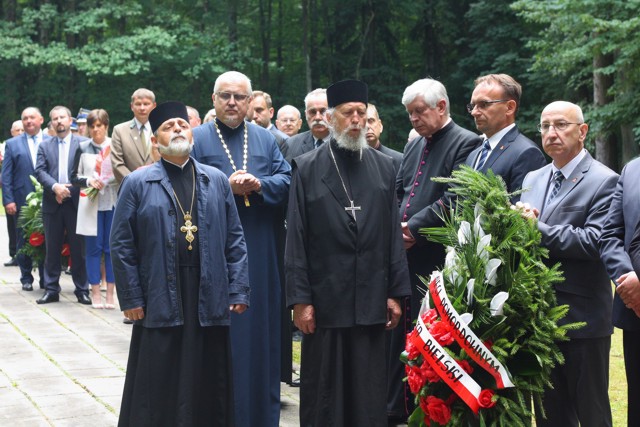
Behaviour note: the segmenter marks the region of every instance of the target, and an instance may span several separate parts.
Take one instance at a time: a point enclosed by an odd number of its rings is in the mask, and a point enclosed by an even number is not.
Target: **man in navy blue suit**
[[[35,190],[30,178],[34,173],[38,146],[44,141],[51,140],[50,136],[44,134],[41,129],[44,120],[39,109],[35,107],[28,107],[23,111],[21,116],[24,129],[24,133],[8,140],[6,144],[2,173],[3,191],[2,198],[6,213],[17,218],[20,213],[21,207],[25,205],[27,195]],[[18,253],[17,259],[21,274],[20,280],[24,291],[32,291],[34,279],[32,272],[32,260],[27,256]],[[24,244],[24,237],[22,229],[16,225],[16,251],[20,250]],[[42,264],[39,267],[40,287],[43,288],[43,275]]]
[[[61,251],[66,231],[68,242],[70,246],[72,263],[72,277],[75,287],[75,294],[80,304],[91,304],[85,265],[83,242],[82,237],[76,234],[76,222],[80,188],[71,186],[70,182],[75,154],[84,138],[71,134],[70,129],[72,121],[71,114],[68,108],[58,105],[50,111],[50,118],[56,131],[57,136],[40,144],[35,171],[37,180],[43,185],[42,211],[45,234],[46,255],[44,268],[45,292],[41,298],[36,301],[39,305],[59,301],[60,286],[59,281],[61,269]]]
[[[490,170],[495,174],[502,177],[510,193],[521,189],[523,180],[527,173],[545,166],[547,162],[541,150],[535,143],[520,132],[515,122],[516,114],[519,107],[522,90],[521,86],[517,81],[507,74],[490,74],[475,79],[475,86],[470,102],[467,106],[468,112],[473,116],[477,129],[484,134],[483,143],[470,153],[466,161],[467,165],[483,172]],[[512,198],[513,204],[520,199],[519,195]]]

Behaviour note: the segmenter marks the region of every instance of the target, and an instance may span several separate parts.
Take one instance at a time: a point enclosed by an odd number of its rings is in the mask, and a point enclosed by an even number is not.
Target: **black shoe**
[[[133,324],[133,320],[130,319],[125,317],[124,319],[123,317],[123,323],[126,324]]]
[[[37,304],[46,304],[59,301],[59,295],[56,293],[48,291],[46,291],[40,299],[36,300]]]
[[[22,285],[22,290],[25,291],[33,291],[33,287],[31,283],[25,283],[23,284]]]
[[[11,259],[3,264],[5,267],[18,266],[17,258],[16,257],[12,257]]]
[[[294,388],[300,387],[300,378],[295,378],[297,379],[294,379],[288,384],[292,387],[296,387]]]
[[[91,305],[92,303],[90,297],[85,294],[81,294],[77,296],[77,298],[78,302],[85,305]]]

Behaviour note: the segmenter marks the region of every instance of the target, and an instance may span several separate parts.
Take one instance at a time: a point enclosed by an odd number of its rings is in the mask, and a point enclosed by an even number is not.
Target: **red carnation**
[[[429,333],[436,339],[439,344],[443,346],[447,346],[453,343],[454,339],[453,335],[449,326],[445,323],[440,321],[433,324],[429,329]]]
[[[418,347],[416,347],[413,343],[411,339],[412,333],[408,333],[406,337],[405,350],[407,352],[407,356],[409,360],[414,360],[418,358],[420,354]]]
[[[66,257],[68,257],[70,254],[70,248],[69,244],[65,244],[67,243],[63,244],[61,252],[61,256]]]
[[[427,361],[424,361],[421,367],[420,368],[422,375],[428,381],[432,383],[438,382],[442,380],[440,377],[437,373],[430,365]]]
[[[473,373],[473,369],[469,363],[465,360],[457,360],[457,362],[464,371],[469,374]]]
[[[32,232],[30,236],[29,241],[30,245],[34,247],[36,247],[41,246],[44,242],[44,235],[38,232]]]
[[[422,373],[420,369],[416,366],[410,367],[408,365],[406,370],[407,376],[407,381],[409,386],[412,393],[417,395],[425,384],[426,380]]]
[[[438,314],[436,309],[429,309],[423,313],[421,317],[424,323],[428,326],[434,322],[438,317]]]
[[[494,406],[495,406],[496,402],[497,401],[493,400],[494,392],[491,390],[487,389],[483,389],[480,393],[478,400],[480,407],[485,408],[490,408]]]
[[[449,423],[451,416],[451,410],[449,406],[441,399],[434,396],[429,396],[425,399],[421,399],[420,404],[421,409],[427,414],[430,419],[436,422],[441,425],[445,425]]]

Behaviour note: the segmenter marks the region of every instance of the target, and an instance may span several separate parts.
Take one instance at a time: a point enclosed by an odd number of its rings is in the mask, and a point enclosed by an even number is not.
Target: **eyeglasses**
[[[237,102],[243,102],[248,99],[251,95],[242,94],[238,94],[226,92],[218,92],[217,91],[216,96],[220,97],[223,101],[227,102],[228,101],[233,97]]]
[[[466,105],[467,110],[470,114],[477,106],[478,110],[483,110],[487,108],[492,104],[504,102],[508,102],[510,100],[504,99],[500,99],[502,100],[495,100],[479,101],[476,103],[470,103]]]
[[[552,126],[557,132],[565,131],[568,127],[568,126],[573,124],[580,125],[584,123],[575,123],[563,121],[554,123],[541,123],[537,125],[537,130],[543,134],[547,134]]]
[[[319,113],[322,115],[324,115],[327,110],[326,108],[314,109],[316,108],[312,108],[308,110],[307,109],[307,114],[312,117]]]

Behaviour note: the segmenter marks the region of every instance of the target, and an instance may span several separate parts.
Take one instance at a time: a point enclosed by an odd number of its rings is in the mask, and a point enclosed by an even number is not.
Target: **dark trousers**
[[[71,271],[75,289],[74,293],[78,296],[82,294],[88,295],[88,284],[85,266],[85,255],[82,236],[76,234],[77,211],[72,201],[68,200],[61,204],[54,213],[43,213],[43,221],[45,232],[46,255],[44,268],[45,286],[46,291],[50,292],[59,293],[61,289],[59,283],[61,268],[61,252],[66,232],[67,239],[70,246],[72,264]]]
[[[640,331],[631,331],[623,330],[623,342],[625,366],[628,393],[627,426],[640,426],[640,335]]]
[[[18,215],[10,215],[6,215],[7,224],[7,228],[9,239],[9,253],[12,258],[16,255],[17,251],[16,228],[17,219]]]
[[[551,379],[554,389],[545,390],[543,404],[548,419],[543,419],[536,407],[536,426],[541,427],[600,427],[612,427],[612,419],[608,393],[609,377],[609,356],[611,341],[611,336],[586,339],[572,339],[568,342],[558,344],[565,359],[565,364],[557,366],[552,370]]]

